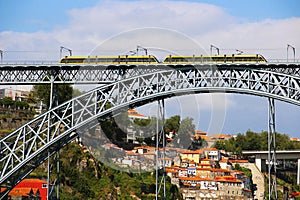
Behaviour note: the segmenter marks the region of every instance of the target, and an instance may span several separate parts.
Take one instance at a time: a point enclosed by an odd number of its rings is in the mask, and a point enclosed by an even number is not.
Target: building
[[[129,125],[129,127],[127,129],[127,142],[132,141],[134,143],[139,143],[135,140],[138,138],[142,138],[144,137],[144,133],[143,130],[136,131],[133,126],[134,125]],[[149,119],[149,117],[145,116],[142,114],[137,113],[134,109],[130,109],[129,111],[128,109],[128,116],[129,120],[133,123],[135,119],[144,120]]]
[[[0,90],[0,99],[3,99],[5,97],[9,97],[14,101],[24,101],[28,98],[30,91],[20,90],[9,89],[7,88],[3,88],[1,89]]]
[[[25,199],[36,200],[41,200],[39,189],[35,188],[15,188],[9,193],[8,198],[10,200],[21,200]]]
[[[48,186],[47,181],[35,178],[25,179],[23,180],[14,187],[12,191],[10,191],[8,195],[9,199],[34,199],[47,200],[47,192]]]
[[[191,161],[194,161],[195,163],[199,163],[201,158],[203,157],[203,149],[199,149],[201,150],[185,150],[181,152],[181,160],[183,160],[187,159]]]
[[[233,137],[233,136],[226,134],[211,134],[211,139],[214,140],[227,140]]]

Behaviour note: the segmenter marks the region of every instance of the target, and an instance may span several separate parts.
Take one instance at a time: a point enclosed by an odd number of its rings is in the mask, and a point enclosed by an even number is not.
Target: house
[[[47,198],[47,192],[48,186],[47,181],[35,178],[29,178],[23,180],[14,187],[14,189],[7,195],[12,199],[20,199],[30,197],[34,197],[34,199],[46,200]],[[21,197],[19,198],[16,197]]]
[[[195,163],[199,163],[201,158],[202,158],[203,154],[203,150],[201,149],[197,150],[186,150],[181,152],[181,158],[182,160],[187,159],[191,161],[194,161]]]
[[[144,137],[144,133],[143,130],[138,130],[140,131],[135,130],[135,129],[131,123],[127,129],[127,143],[128,141],[132,141],[137,144],[139,143],[136,140],[136,138],[140,137]],[[141,114],[137,113],[136,110],[132,109],[131,109],[129,110],[128,111],[128,117],[131,122],[134,122],[135,119],[141,120],[145,120],[150,118]]]
[[[208,158],[212,160],[219,161],[220,161],[221,157],[220,151],[218,149],[214,148],[206,148],[205,150],[204,148],[204,153],[207,157]]]
[[[33,188],[13,188],[8,195],[8,198],[11,200],[20,200],[24,199],[41,200],[39,189],[37,188],[31,189]]]
[[[227,140],[231,138],[232,138],[232,136],[227,134],[211,134],[211,139],[216,140]]]
[[[252,195],[249,189],[245,188],[244,183],[244,182],[240,180],[235,177],[231,176],[218,176],[214,179],[217,183],[218,181],[218,186],[220,193],[220,197],[229,197],[242,198],[246,197],[251,198],[252,196]]]
[[[16,90],[5,88],[1,89],[0,90],[0,99],[2,99],[6,97],[10,97],[13,101],[20,101],[22,100],[22,96],[21,98],[22,94],[21,91],[17,90]]]

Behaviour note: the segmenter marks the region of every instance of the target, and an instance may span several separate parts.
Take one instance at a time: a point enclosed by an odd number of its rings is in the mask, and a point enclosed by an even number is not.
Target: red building
[[[25,197],[36,197],[35,199],[47,200],[47,181],[46,181],[39,179],[34,178],[30,179],[25,179],[18,183],[8,195],[9,199],[15,199],[16,197],[20,197],[21,199]]]

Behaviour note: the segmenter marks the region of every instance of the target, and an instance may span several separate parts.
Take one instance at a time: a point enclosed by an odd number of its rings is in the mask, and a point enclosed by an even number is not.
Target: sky
[[[3,50],[3,61],[20,60],[58,60],[60,56],[59,49],[62,46],[72,49],[74,55],[105,54],[118,54],[135,49],[138,44],[151,49],[153,54],[163,55],[163,52],[175,52],[179,54],[204,53],[209,54],[210,45],[218,46],[221,54],[236,53],[236,48],[246,53],[259,53],[270,59],[287,59],[287,44],[291,45],[296,48],[296,59],[300,59],[297,47],[300,48],[300,2],[296,0],[253,0],[249,1],[231,0],[174,1],[169,0],[163,1],[143,0],[139,1],[121,0],[117,1],[109,0],[102,1],[94,0],[78,0],[50,1],[32,0],[22,1],[12,0],[8,1],[0,0],[0,50]],[[193,94],[166,100],[167,115],[180,114],[182,118],[189,116],[193,117],[197,128],[210,133],[220,132],[230,134],[245,133],[248,129],[259,132],[268,129],[268,102],[266,98],[248,95],[228,94]],[[276,101],[276,131],[300,138],[300,108],[283,102]],[[153,114],[152,110],[156,105],[152,104],[137,109],[145,114]]]

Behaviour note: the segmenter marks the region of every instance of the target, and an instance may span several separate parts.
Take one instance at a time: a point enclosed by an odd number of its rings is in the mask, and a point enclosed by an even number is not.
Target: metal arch
[[[43,162],[49,153],[52,154],[75,138],[77,134],[92,126],[97,120],[111,115],[114,113],[131,106],[141,105],[158,99],[195,92],[229,92],[253,94],[272,98],[284,101],[300,106],[300,77],[296,77],[268,71],[224,69],[214,70],[208,68],[205,69],[171,70],[155,72],[122,80],[93,90],[81,96],[75,98],[39,116],[0,140],[0,185],[8,187],[7,191],[27,175],[39,164]]]

